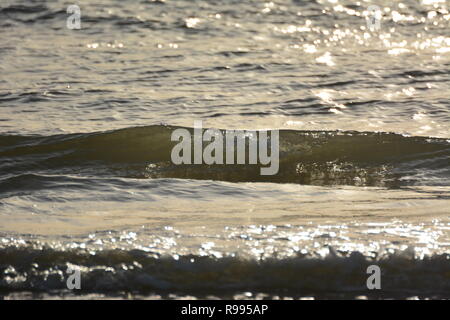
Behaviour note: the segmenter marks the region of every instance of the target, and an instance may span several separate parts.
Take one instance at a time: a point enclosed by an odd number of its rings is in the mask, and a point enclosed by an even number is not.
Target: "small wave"
[[[11,5],[11,6],[0,8],[0,18],[3,18],[3,20],[10,19],[18,22],[27,23],[34,23],[56,18],[59,17],[65,17],[67,11],[62,9],[57,9],[53,10],[46,6],[42,5]]]
[[[18,175],[35,172],[47,174],[86,174],[97,176],[141,178],[174,178],[220,180],[234,182],[264,182],[293,183],[317,185],[339,185],[384,186],[395,187],[405,185],[448,185],[450,174],[450,143],[445,139],[422,137],[408,137],[392,133],[280,130],[280,170],[275,176],[260,176],[260,165],[174,165],[171,161],[171,150],[176,143],[171,141],[170,137],[175,127],[159,125],[144,127],[136,127],[104,132],[47,136],[0,136],[0,173],[7,175]]]
[[[38,13],[48,11],[48,7],[41,5],[26,5],[28,6],[22,5],[12,5],[2,8],[0,8],[0,14],[27,14]]]

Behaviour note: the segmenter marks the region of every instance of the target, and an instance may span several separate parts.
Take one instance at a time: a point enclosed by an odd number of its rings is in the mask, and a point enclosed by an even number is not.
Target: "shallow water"
[[[74,294],[66,289],[67,268],[77,266],[82,272],[82,291],[74,293],[94,297],[131,296],[153,298],[213,297],[242,298],[306,297],[441,298],[450,296],[450,105],[450,17],[448,1],[359,2],[345,1],[196,1],[81,1],[81,30],[67,30],[65,1],[4,1],[0,4],[0,255],[0,295],[8,297],[63,297]],[[171,133],[178,127],[192,128],[195,120],[202,120],[204,128],[237,129],[280,129],[280,167],[277,175],[261,176],[255,165],[175,165],[170,161]],[[367,265],[378,264],[382,271],[382,291],[366,290]],[[383,9],[380,31],[367,31],[365,16],[371,3]]]

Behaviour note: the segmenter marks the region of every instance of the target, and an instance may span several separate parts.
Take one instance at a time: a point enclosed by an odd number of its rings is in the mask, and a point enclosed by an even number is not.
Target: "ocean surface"
[[[1,0],[0,13],[0,298],[136,298],[159,299],[196,298],[263,299],[380,298],[450,298],[450,2],[445,0],[399,1],[301,0],[121,1]],[[180,127],[192,129],[196,120],[202,120],[204,128],[235,129],[280,129],[280,171],[274,176],[261,176],[257,165],[174,165],[171,161],[171,132]],[[367,290],[367,266],[376,264],[381,270],[381,290]],[[81,29],[67,29],[67,6],[77,4],[81,10]],[[369,30],[366,19],[371,5],[379,5],[382,15],[378,30]],[[67,289],[68,269],[81,270],[81,290]]]

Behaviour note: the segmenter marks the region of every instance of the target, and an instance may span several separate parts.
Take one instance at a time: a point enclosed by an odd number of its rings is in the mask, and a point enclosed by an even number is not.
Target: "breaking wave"
[[[81,290],[77,293],[84,294],[95,292],[111,293],[126,292],[147,294],[152,293],[163,294],[167,292],[200,296],[204,294],[214,294],[218,296],[229,296],[239,292],[249,291],[298,297],[303,296],[318,296],[333,293],[348,297],[352,297],[362,294],[374,295],[366,287],[367,274],[366,270],[369,265],[377,263],[383,271],[383,297],[402,297],[424,295],[430,297],[449,297],[450,289],[450,257],[447,253],[420,259],[414,256],[413,252],[406,250],[388,254],[381,254],[375,258],[369,258],[358,252],[342,254],[331,251],[326,257],[319,257],[308,254],[280,259],[276,257],[260,260],[232,257],[216,258],[208,256],[189,255],[172,257],[139,250],[106,250],[95,252],[79,249],[60,250],[49,248],[36,248],[29,247],[5,247],[0,250],[0,292],[28,291],[37,292],[62,291],[66,290],[67,269],[79,269],[81,273]]]

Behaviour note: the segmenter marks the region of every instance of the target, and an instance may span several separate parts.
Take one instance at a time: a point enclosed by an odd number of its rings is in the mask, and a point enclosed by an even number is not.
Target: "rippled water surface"
[[[82,271],[82,295],[154,297],[300,298],[367,297],[450,298],[450,3],[444,0],[400,1],[298,0],[130,1],[76,1],[81,10],[81,30],[71,30],[66,27],[68,1],[18,1],[2,0],[0,7],[0,249],[0,297],[61,297],[75,293],[66,290],[66,269],[76,267]],[[257,165],[174,165],[170,160],[172,131],[180,127],[192,128],[195,120],[202,120],[205,128],[236,129],[280,129],[280,170],[275,176],[261,176]],[[366,267],[377,263],[383,272],[382,291],[366,290]],[[377,5],[382,13],[379,30],[367,29],[368,6]]]

